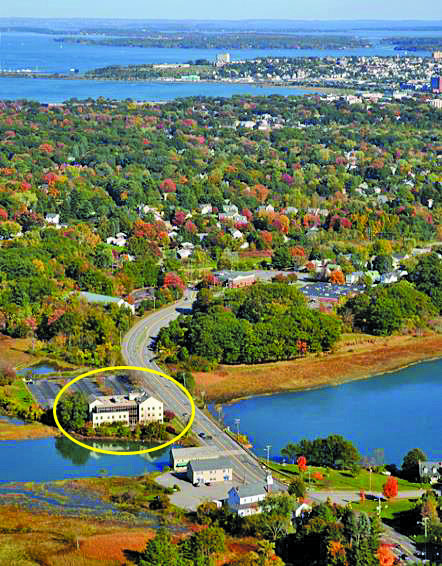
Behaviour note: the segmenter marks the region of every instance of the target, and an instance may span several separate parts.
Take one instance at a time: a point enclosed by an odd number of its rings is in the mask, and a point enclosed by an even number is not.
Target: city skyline
[[[339,20],[373,20],[374,15],[377,20],[436,20],[442,18],[442,4],[437,0],[422,0],[419,4],[412,0],[390,0],[389,4],[381,0],[374,0],[362,4],[349,0],[312,0],[294,6],[292,0],[276,0],[271,4],[263,2],[257,4],[255,0],[245,0],[240,4],[232,0],[228,0],[218,5],[211,5],[201,0],[193,0],[184,4],[176,0],[168,0],[154,6],[148,5],[142,0],[128,0],[124,6],[124,11],[122,15],[121,4],[115,0],[89,2],[85,0],[60,5],[59,0],[47,0],[43,5],[27,0],[17,0],[0,8],[0,17],[73,18],[117,18],[122,17],[132,19],[215,19],[234,20],[244,19]]]

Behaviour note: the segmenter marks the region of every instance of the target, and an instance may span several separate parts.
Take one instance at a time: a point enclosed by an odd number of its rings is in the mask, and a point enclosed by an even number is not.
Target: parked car
[[[206,485],[207,486],[211,486],[211,482],[206,482],[205,486]]]

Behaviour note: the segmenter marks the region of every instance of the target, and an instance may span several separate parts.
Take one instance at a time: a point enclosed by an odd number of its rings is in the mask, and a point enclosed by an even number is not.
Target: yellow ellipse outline
[[[113,455],[137,455],[156,451],[166,447],[172,444],[182,437],[190,428],[195,417],[195,404],[188,390],[181,384],[171,377],[158,371],[135,366],[112,366],[89,371],[76,377],[67,383],[59,392],[54,400],[53,411],[54,419],[59,430],[68,438],[73,442],[89,450],[96,452]],[[85,377],[112,370],[130,370],[141,371],[158,375],[172,382],[180,388],[185,394],[189,400],[191,405],[191,414],[190,419],[183,431],[171,440],[156,447],[137,451],[110,451],[92,447],[77,440],[64,430],[59,421],[56,412],[57,405],[61,397],[70,386],[81,379]]]

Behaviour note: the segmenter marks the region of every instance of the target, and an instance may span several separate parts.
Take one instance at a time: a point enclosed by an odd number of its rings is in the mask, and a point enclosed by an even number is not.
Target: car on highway
[[[206,436],[204,432],[200,432],[202,433],[199,433],[199,436],[204,439],[206,438]]]
[[[206,485],[207,486],[211,486],[211,482],[206,482],[205,486]]]
[[[213,438],[214,437],[210,435],[206,435],[206,439],[208,440],[212,440]]]

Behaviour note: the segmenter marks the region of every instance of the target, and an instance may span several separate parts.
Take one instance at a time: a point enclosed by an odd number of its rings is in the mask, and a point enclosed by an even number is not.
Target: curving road
[[[193,294],[191,290],[186,290],[184,298],[170,306],[153,313],[136,323],[125,336],[122,343],[122,354],[128,365],[148,368],[158,371],[162,371],[155,361],[155,355],[150,346],[162,327],[167,325],[181,314],[184,309],[189,309],[192,304]],[[201,444],[218,450],[221,455],[229,457],[233,464],[235,478],[245,482],[265,481],[266,472],[256,458],[247,451],[241,447],[200,410],[196,408],[194,422],[192,426],[193,432],[197,434],[203,433],[213,438],[209,439],[200,439]],[[184,393],[172,383],[159,376],[139,372],[138,376],[142,381],[145,389],[164,403],[165,408],[171,410],[184,420],[190,413],[190,403]]]

